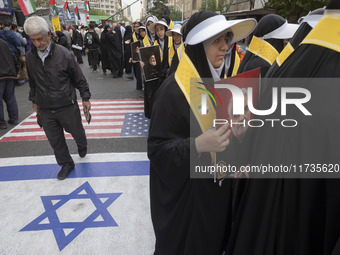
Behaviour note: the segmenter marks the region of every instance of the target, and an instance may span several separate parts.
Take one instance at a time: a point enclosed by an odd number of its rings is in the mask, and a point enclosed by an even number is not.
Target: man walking
[[[85,35],[84,45],[87,53],[88,53],[89,64],[93,69],[93,73],[94,71],[96,73],[100,71],[97,68],[98,63],[99,51],[100,43],[98,34],[95,31],[95,25],[94,23],[90,23],[89,26],[89,30]]]
[[[78,64],[83,64],[82,51],[83,42],[83,38],[81,34],[78,30],[78,26],[76,25],[72,25],[71,27],[73,31],[72,38],[72,46],[80,47],[80,49],[76,48],[73,48],[74,53],[77,59]]]
[[[47,22],[41,17],[33,16],[26,20],[24,27],[25,32],[31,39],[34,46],[27,55],[27,66],[30,88],[29,99],[33,104],[33,108],[40,117],[41,122],[48,140],[52,147],[58,164],[62,167],[57,177],[60,180],[64,180],[74,168],[74,162],[69,152],[65,139],[63,129],[72,135],[78,147],[78,152],[80,157],[85,157],[87,152],[87,141],[81,118],[79,107],[77,101],[75,88],[79,89],[83,104],[84,112],[88,112],[91,107],[89,86],[79,66],[76,62],[73,56],[65,47],[55,44],[51,39],[51,33],[49,30]]]

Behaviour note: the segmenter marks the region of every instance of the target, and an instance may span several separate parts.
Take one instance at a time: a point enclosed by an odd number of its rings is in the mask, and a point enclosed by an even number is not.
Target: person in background
[[[83,39],[81,34],[78,30],[78,26],[74,24],[74,25],[71,26],[72,31],[73,29],[72,38],[72,45],[73,51],[77,59],[78,64],[83,64],[82,51],[82,49],[80,49],[74,48],[74,46],[82,48],[83,44]]]
[[[28,77],[27,78],[26,60],[26,56],[25,47],[27,44],[27,40],[20,34],[18,30],[18,26],[16,24],[12,24],[11,29],[12,27],[12,30],[17,36],[21,43],[21,45],[22,46],[18,47],[19,53],[19,68],[18,81],[18,85],[22,85],[23,84],[27,81]]]
[[[71,45],[72,41],[71,35],[67,29],[66,31],[66,27],[63,23],[61,26],[61,31],[66,37],[69,51],[71,49]]]
[[[126,26],[125,30],[124,39],[123,38],[124,44],[124,65],[126,76],[127,79],[132,80],[133,80],[133,77],[131,73],[132,71],[132,64],[130,60],[131,56],[131,44],[133,40],[132,34],[132,30],[131,26]]]
[[[89,64],[93,69],[93,73],[94,71],[96,73],[100,71],[97,69],[99,53],[100,42],[98,34],[95,31],[95,25],[94,23],[90,23],[89,26],[89,30],[85,35],[84,46],[88,55]]]
[[[14,79],[16,79],[19,67],[13,52],[10,49],[8,45],[4,40],[0,39],[0,60],[1,58],[0,65],[0,129],[7,129],[7,124],[5,119],[4,112],[3,101],[6,103],[7,111],[9,119],[7,123],[15,125],[18,124],[18,107],[15,95],[14,84]]]
[[[182,26],[181,24],[177,24],[175,25],[174,25],[173,29],[166,32],[166,34],[168,37],[172,37],[172,41],[173,41],[172,45],[169,46],[169,51],[168,55],[169,59],[168,62],[171,67],[172,60],[175,55],[177,55],[177,49],[183,45],[182,39],[182,35],[181,30]]]
[[[52,38],[54,42],[65,47],[67,49],[68,49],[68,45],[66,36],[60,31],[55,31],[51,34],[53,34],[53,38]]]

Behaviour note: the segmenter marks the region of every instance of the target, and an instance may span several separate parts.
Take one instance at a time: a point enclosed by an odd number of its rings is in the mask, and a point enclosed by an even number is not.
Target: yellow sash
[[[177,69],[175,73],[175,79],[181,90],[185,96],[187,101],[191,108],[197,120],[202,131],[203,132],[207,131],[213,125],[213,121],[216,117],[216,112],[211,100],[209,96],[207,96],[207,104],[208,112],[206,115],[202,115],[199,111],[199,107],[201,107],[202,101],[202,94],[206,93],[200,89],[205,89],[205,86],[198,83],[203,81],[202,80],[193,64],[190,59],[187,55],[183,49],[180,55],[182,55],[181,60]],[[215,153],[211,153],[212,163],[215,159]]]
[[[279,67],[283,64],[286,59],[293,53],[295,49],[294,48],[289,42],[281,52],[279,56],[277,57],[276,61]]]
[[[279,54],[277,50],[269,43],[255,36],[253,36],[252,40],[249,46],[248,51],[249,51],[255,55],[260,57],[271,65],[272,65]]]
[[[173,21],[171,20],[170,21],[169,28],[171,31],[174,25]]]
[[[174,57],[175,52],[174,43],[172,39],[172,44],[170,48],[169,46],[169,66],[171,67],[173,57]],[[183,43],[182,41],[179,47],[180,48],[183,44]]]
[[[314,28],[306,37],[300,44],[312,44],[321,46],[327,48],[331,49],[340,53],[340,16],[336,14],[327,14],[323,16],[323,17]]]
[[[148,37],[146,34],[143,40],[143,44],[145,48],[146,47],[152,46],[149,41],[148,38]]]
[[[177,54],[180,62],[180,60],[181,60],[185,52],[185,47],[184,43],[182,43],[177,50]]]
[[[158,43],[157,39],[154,44],[155,45],[159,45],[160,55],[161,59],[161,63],[163,60],[163,53],[159,44]]]
[[[138,41],[135,31],[133,34],[133,42],[134,42]]]
[[[233,76],[237,75],[238,69],[241,61],[239,56],[235,48],[235,58],[233,70],[232,72],[232,76]]]

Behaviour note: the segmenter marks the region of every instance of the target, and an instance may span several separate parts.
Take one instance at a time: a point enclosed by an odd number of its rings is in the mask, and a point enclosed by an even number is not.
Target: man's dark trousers
[[[12,79],[5,79],[1,80],[0,78],[0,101],[1,99],[0,106],[0,125],[5,125],[7,124],[4,116],[4,112],[3,101],[5,101],[9,118],[11,121],[16,122],[18,121],[18,108],[15,96],[14,85],[14,80]]]
[[[81,116],[79,107],[77,103],[69,106],[55,109],[40,109],[40,114],[41,120],[45,133],[52,148],[53,148],[57,163],[60,165],[70,164],[74,163],[74,162],[69,152],[64,135],[63,129],[72,135],[79,149],[84,149],[87,145],[87,141],[85,133],[81,120]]]

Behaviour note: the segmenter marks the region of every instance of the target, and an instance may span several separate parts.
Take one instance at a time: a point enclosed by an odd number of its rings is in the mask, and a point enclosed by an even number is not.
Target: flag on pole
[[[79,16],[78,6],[76,6],[74,10],[75,15],[78,20],[80,20],[80,14]]]
[[[85,13],[88,13],[89,12],[91,8],[90,9],[90,5],[89,1],[85,1],[84,6],[85,8],[84,9]]]
[[[55,0],[49,0],[49,4],[48,2],[50,9],[50,13],[52,17],[55,17],[59,15],[57,5],[56,7],[56,3]]]
[[[75,16],[75,21],[76,25],[78,25],[79,27],[80,23],[80,17],[78,9],[78,6],[76,6],[74,10]]]
[[[18,2],[22,10],[24,15],[26,16],[32,13],[36,12],[36,7],[34,3],[34,0],[18,0]]]
[[[66,19],[70,20],[71,18],[70,11],[68,6],[68,2],[66,1],[63,8],[64,12],[65,19]]]
[[[84,11],[86,15],[86,20],[88,25],[90,22],[90,18],[89,14],[90,6],[89,1],[85,1],[84,4]]]

